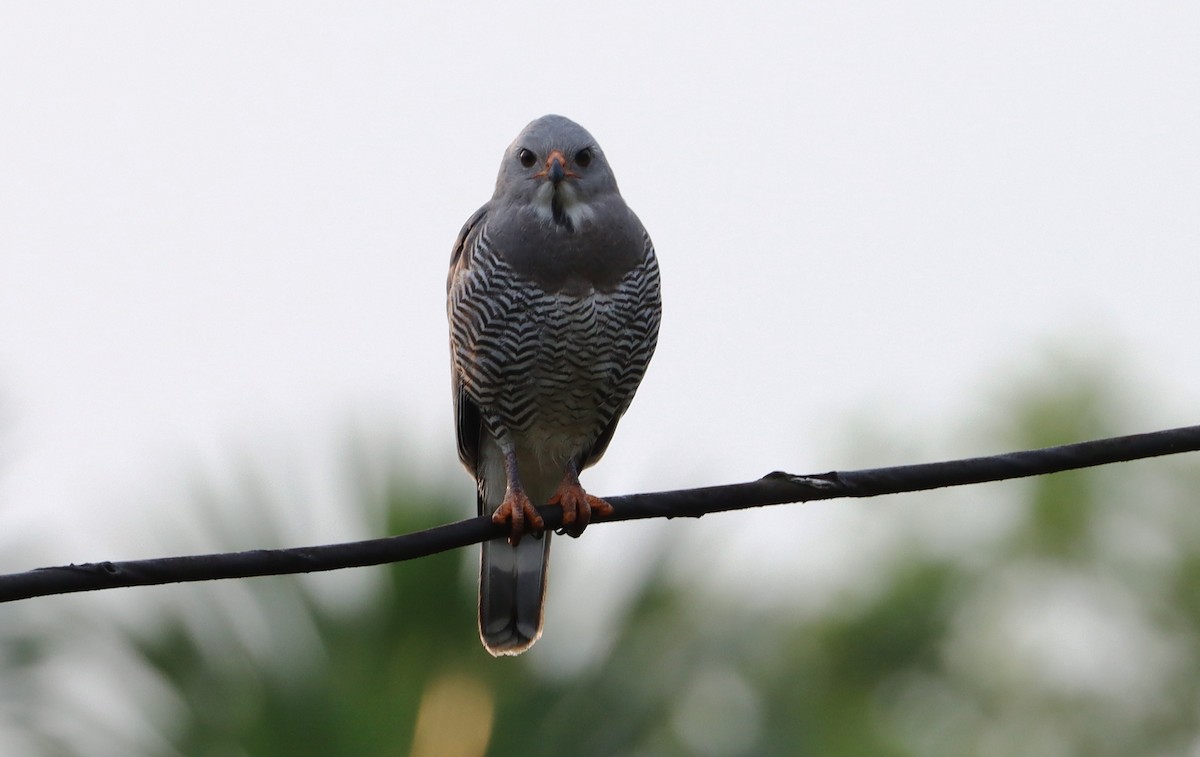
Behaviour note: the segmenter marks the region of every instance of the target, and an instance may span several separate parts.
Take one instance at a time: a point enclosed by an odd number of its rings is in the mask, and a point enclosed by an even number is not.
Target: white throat
[[[579,228],[584,221],[594,216],[594,211],[592,207],[581,200],[575,187],[565,180],[558,187],[558,193],[563,212],[573,227]],[[553,222],[554,218],[552,203],[555,191],[554,186],[549,182],[543,182],[536,192],[533,203],[534,209],[538,216],[549,222]]]

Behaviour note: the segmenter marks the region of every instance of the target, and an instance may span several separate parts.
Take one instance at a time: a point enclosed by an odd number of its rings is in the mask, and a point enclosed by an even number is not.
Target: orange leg
[[[505,497],[501,504],[492,515],[492,521],[497,524],[512,523],[508,539],[510,544],[516,547],[527,530],[525,521],[528,521],[529,531],[538,532],[544,530],[544,521],[524,491],[519,477],[514,453],[506,451],[505,458],[507,478],[507,484]]]
[[[613,507],[602,499],[586,493],[580,483],[573,463],[566,470],[562,481],[548,503],[561,506],[563,513],[563,530],[572,537],[579,537],[591,521],[593,513],[602,517],[612,515]]]
[[[531,528],[527,530],[536,532],[544,529],[544,522],[526,494],[522,490],[509,488],[502,503],[492,515],[492,523],[501,524],[511,521],[511,528],[509,536],[509,543],[515,547],[526,532],[526,520]]]

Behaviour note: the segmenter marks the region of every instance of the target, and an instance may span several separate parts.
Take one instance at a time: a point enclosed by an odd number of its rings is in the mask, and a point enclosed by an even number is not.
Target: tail
[[[479,601],[479,630],[481,639],[488,652],[494,656],[518,655],[528,648],[541,636],[551,533],[547,532],[539,535],[527,534],[515,548],[504,537],[482,543]]]

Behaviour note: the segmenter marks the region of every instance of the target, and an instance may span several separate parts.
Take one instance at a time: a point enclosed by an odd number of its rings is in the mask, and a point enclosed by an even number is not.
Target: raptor
[[[603,456],[645,373],[656,346],[661,315],[660,273],[650,236],[623,199],[604,152],[585,128],[562,116],[548,115],[530,122],[505,152],[492,198],[468,219],[454,244],[447,283],[454,406],[459,459],[476,480],[478,511],[509,527],[509,536],[483,543],[480,573],[479,628],[484,647],[495,656],[525,652],[541,635],[551,537],[534,505],[560,505],[564,532],[579,537],[594,516],[610,514],[611,506],[583,490],[578,474]]]

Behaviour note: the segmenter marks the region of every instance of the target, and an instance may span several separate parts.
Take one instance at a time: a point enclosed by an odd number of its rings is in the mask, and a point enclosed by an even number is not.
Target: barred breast
[[[497,439],[509,438],[548,465],[576,459],[581,469],[601,458],[616,422],[629,406],[654,352],[660,321],[659,270],[650,238],[645,235],[643,260],[625,273],[614,288],[602,290],[578,281],[552,292],[521,276],[490,244],[485,223],[475,237],[469,266],[451,288],[449,302],[453,362],[463,391],[478,408],[482,420]]]

